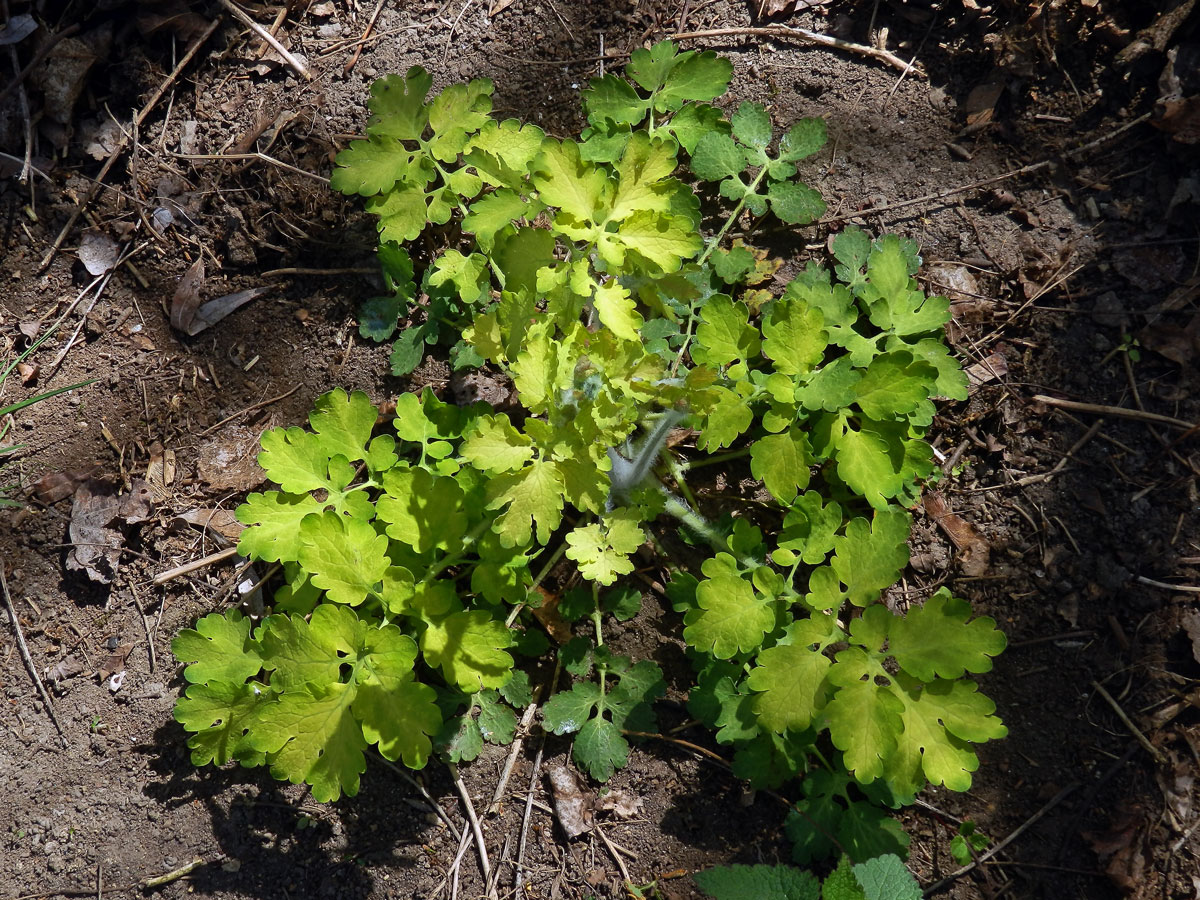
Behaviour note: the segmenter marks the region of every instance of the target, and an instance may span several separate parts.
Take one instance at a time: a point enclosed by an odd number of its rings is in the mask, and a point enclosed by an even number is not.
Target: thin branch
[[[312,81],[313,77],[304,64],[286,49],[280,41],[266,29],[249,16],[246,12],[229,0],[219,0],[220,5],[241,22],[249,28],[260,38],[268,44],[276,51],[295,72],[307,81]]]
[[[911,199],[883,204],[859,211],[846,213],[821,219],[817,224],[831,224],[849,219],[872,215],[945,199],[955,195],[1011,179],[1031,174],[1050,167],[1057,163],[1058,159],[1046,159],[1005,173]],[[1147,113],[1119,127],[1113,131],[1064,154],[1062,159],[1071,159],[1084,154],[1149,119],[1151,114]]]
[[[5,575],[3,562],[0,562],[0,588],[7,611],[14,630],[19,650],[25,666],[36,686],[50,718],[59,734],[64,749],[69,745],[63,728],[57,717],[53,703],[37,671],[24,638],[16,612],[12,603]]]
[[[1039,402],[1051,407],[1108,416],[1164,425],[1187,431],[1193,430],[1200,426],[1176,418],[1140,410],[1061,399],[1039,394],[1032,398],[1035,402]]]
[[[669,39],[676,40],[701,39],[726,36],[752,36],[786,38],[838,49],[865,56],[878,60],[902,72],[910,71],[910,63],[893,54],[889,51],[847,41],[828,35],[803,29],[779,25],[756,27],[723,28],[671,34]]]
[[[197,570],[222,561],[236,555],[238,551],[236,545],[174,568],[161,573],[153,578],[152,583],[158,587],[177,578]]]
[[[465,813],[469,821],[471,829],[478,851],[484,882],[491,885],[491,868],[482,832],[482,828],[470,797],[469,792],[455,764],[451,763],[448,766],[456,787],[462,799]],[[498,895],[494,886],[490,886],[488,892],[489,900],[498,900]]]

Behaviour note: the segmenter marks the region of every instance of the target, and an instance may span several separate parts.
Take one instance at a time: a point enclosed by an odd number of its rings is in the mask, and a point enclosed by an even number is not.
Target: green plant
[[[834,271],[811,262],[778,293],[766,287],[780,262],[727,234],[747,214],[803,225],[822,214],[820,196],[796,179],[796,165],[826,140],[823,121],[804,119],[776,140],[765,108],[744,102],[729,120],[709,103],[726,89],[732,67],[711,53],[681,53],[668,42],[634,53],[625,75],[595,79],[583,99],[589,125],[578,141],[551,138],[532,125],[490,119],[490,81],[452,86],[429,101],[430,77],[417,68],[374,84],[367,136],[339,155],[332,186],[364,196],[379,222],[387,296],[368,301],[363,333],[380,339],[407,320],[391,354],[394,373],[411,371],[431,343],[448,342],[455,366],[485,363],[516,386],[519,410],[447,406],[429,392],[400,395],[393,424],[377,434],[377,411],[364,394],[336,391],[318,400],[309,427],[268,430],[258,460],[279,490],[251,494],[239,509],[242,554],[282,565],[285,583],[257,627],[236,612],[208,615],[173,643],[190,686],[175,708],[197,763],[269,764],[275,777],[309,783],[319,801],[357,792],[367,747],[418,768],[439,748],[452,759],[471,759],[483,740],[505,740],[529,691],[512,655],[541,656],[548,644],[528,613],[549,576],[584,582],[561,598],[560,615],[591,627],[558,651],[575,683],[544,704],[546,728],[573,737],[575,762],[601,781],[627,762],[630,735],[655,731],[653,701],[666,687],[657,664],[613,653],[604,640],[604,621],[638,616],[641,594],[626,584],[637,548],[673,538],[659,522],[672,516],[703,560],[675,570],[667,591],[697,673],[689,708],[733,751],[734,771],[758,787],[804,777],[791,829],[801,863],[841,850],[857,861],[904,850],[908,838],[878,807],[903,805],[929,782],[965,791],[979,762],[971,745],[1006,734],[993,705],[965,675],[988,671],[1006,639],[945,588],[902,616],[880,601],[907,564],[908,511],[935,468],[925,436],[938,398],[965,399],[966,379],[942,339],[949,303],[917,288],[918,250],[911,241],[846,229],[833,240]],[[756,496],[695,494],[689,473],[712,463],[763,486]],[[443,247],[417,282],[404,243],[435,227]],[[689,178],[717,185],[707,200],[725,216],[702,238],[702,203]],[[681,425],[696,435],[694,450],[669,440]],[[706,507],[737,509],[710,520]]]
[[[704,892],[717,900],[921,900],[921,888],[898,856],[888,854],[873,858],[863,863],[852,864],[850,858],[843,855],[837,867],[822,881],[809,872],[785,866],[755,865],[739,865],[711,869],[696,873],[693,877]]]
[[[955,861],[962,865],[968,865],[975,856],[984,851],[990,843],[990,839],[985,835],[977,830],[977,826],[973,821],[967,820],[960,825],[958,831],[951,840],[950,851]]]

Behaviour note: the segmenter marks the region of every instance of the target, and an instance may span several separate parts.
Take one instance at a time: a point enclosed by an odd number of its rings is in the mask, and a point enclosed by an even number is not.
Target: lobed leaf
[[[235,609],[226,614],[211,613],[198,620],[195,629],[182,630],[172,641],[171,648],[177,659],[188,664],[184,671],[184,679],[190,683],[224,682],[241,683],[256,676],[262,668],[263,661],[258,642],[251,637],[252,622]]]
[[[1006,647],[1006,637],[997,629],[995,619],[984,617],[969,621],[971,609],[967,602],[951,595],[948,589],[942,587],[921,606],[910,609],[907,615],[892,624],[889,634],[889,651],[905,671],[924,682],[933,681],[935,677],[954,680],[967,672],[982,673],[992,670],[992,657],[999,655]]]
[[[765,634],[775,627],[776,610],[769,599],[758,594],[749,582],[735,575],[720,575],[701,582],[696,591],[697,607],[685,613],[683,639],[691,646],[724,660],[739,654],[751,652],[761,645]]]

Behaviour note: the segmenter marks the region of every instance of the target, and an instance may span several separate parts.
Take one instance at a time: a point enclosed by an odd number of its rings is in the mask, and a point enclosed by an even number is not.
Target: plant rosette
[[[974,746],[1007,733],[971,675],[986,673],[1006,643],[995,623],[943,588],[902,614],[881,600],[908,564],[909,509],[936,472],[927,438],[938,399],[965,400],[967,379],[944,341],[949,302],[920,290],[915,243],[847,228],[832,240],[832,271],[814,261],[782,284],[779,260],[728,233],[735,224],[809,225],[825,211],[819,194],[798,180],[798,165],[825,144],[824,122],[805,118],[778,136],[764,107],[744,102],[729,116],[712,104],[729,86],[729,61],[662,43],[634,53],[624,75],[594,79],[582,97],[588,125],[577,141],[549,137],[533,125],[490,117],[492,84],[482,78],[429,96],[431,77],[418,67],[374,83],[366,136],[338,155],[332,187],[363,198],[378,222],[386,294],[364,303],[359,327],[372,340],[394,339],[392,372],[407,375],[438,344],[458,368],[484,365],[515,388],[516,405],[454,407],[431,393],[402,394],[386,427],[365,394],[336,391],[319,399],[307,427],[267,431],[258,460],[278,489],[250,495],[239,509],[242,555],[281,566],[285,581],[259,624],[231,613],[208,615],[174,642],[189,688],[176,707],[197,764],[235,760],[311,786],[320,801],[356,792],[368,748],[418,769],[437,752],[454,761],[476,757],[484,741],[507,742],[531,691],[518,661],[550,652],[533,616],[548,578],[565,587],[557,610],[577,631],[557,654],[574,681],[544,703],[545,728],[572,737],[575,763],[602,782],[628,762],[631,735],[655,731],[653,700],[667,689],[658,665],[616,653],[604,642],[604,622],[640,616],[641,592],[630,583],[638,551],[678,535],[698,549],[695,567],[657,556],[673,574],[665,589],[696,672],[688,708],[732,752],[734,773],[761,787],[800,779],[790,831],[801,863],[841,851],[854,863],[905,851],[908,837],[883,810],[909,803],[928,783],[966,791],[979,764]],[[754,480],[760,493],[695,496],[687,476],[701,466],[721,466],[728,484]],[[404,245],[429,231],[443,246],[418,278]],[[709,518],[707,508],[745,511]]]

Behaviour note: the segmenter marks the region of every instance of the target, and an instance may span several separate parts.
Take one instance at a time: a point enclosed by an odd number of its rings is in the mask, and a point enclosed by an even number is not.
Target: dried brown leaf
[[[958,560],[964,575],[977,576],[984,574],[988,567],[990,559],[990,545],[973,525],[951,511],[941,494],[934,490],[925,494],[922,500],[925,511],[945,532],[958,551]]]
[[[1007,362],[1003,353],[999,351],[994,351],[983,360],[970,366],[965,370],[971,387],[976,387],[989,382],[1000,379],[1008,374]]]
[[[100,681],[104,681],[114,674],[122,670],[125,666],[126,660],[132,648],[133,644],[124,644],[113,649],[96,670],[94,674],[98,675]]]
[[[558,611],[560,597],[539,586],[538,590],[542,597],[542,605],[531,609],[532,613],[554,641],[559,644],[564,644],[571,639],[572,635],[570,626],[560,615]]]
[[[148,484],[136,478],[128,494],[119,494],[116,487],[97,479],[88,479],[75,489],[68,534],[72,547],[67,556],[67,569],[84,572],[92,580],[104,584],[111,583],[118,567],[121,548],[124,542],[123,526],[142,522],[150,517],[153,508],[152,493]]]
[[[88,231],[83,234],[77,255],[90,275],[95,276],[100,276],[115,268],[120,256],[120,249],[117,243],[106,234],[94,231]]]
[[[572,769],[560,765],[551,767],[548,772],[557,817],[568,837],[572,839],[592,829],[595,795],[586,786],[579,774]]]
[[[205,278],[204,258],[200,255],[181,278],[171,300],[169,314],[172,327],[186,334],[200,303],[201,291]]]
[[[78,657],[68,656],[45,671],[46,680],[54,685],[83,672],[85,668],[84,663]]]
[[[1142,883],[1146,869],[1146,845],[1149,828],[1149,821],[1145,807],[1135,803],[1121,810],[1111,828],[1105,832],[1084,832],[1083,836],[1102,860],[1107,860],[1106,871],[1112,883],[1128,895],[1134,893]]]
[[[238,540],[245,526],[237,520],[236,516],[232,511],[223,509],[210,509],[196,508],[182,513],[175,517],[172,524],[180,522],[192,525],[202,529],[214,531],[229,540],[234,541]]]
[[[199,448],[197,459],[197,476],[214,490],[240,492],[255,489],[265,480],[265,473],[257,462],[260,432],[241,425],[231,425],[222,429]]]
[[[643,800],[626,791],[620,790],[613,790],[598,798],[595,804],[596,810],[613,812],[617,817],[625,819],[632,818],[640,814],[642,810]]]
[[[47,473],[31,484],[31,490],[34,496],[41,502],[48,505],[70,497],[74,494],[78,486],[93,476],[96,471],[96,466],[91,468]]]

